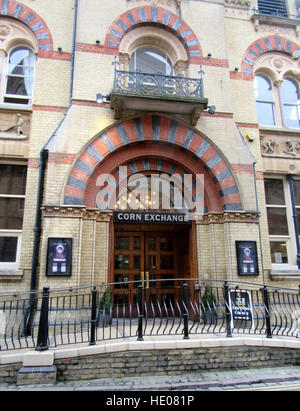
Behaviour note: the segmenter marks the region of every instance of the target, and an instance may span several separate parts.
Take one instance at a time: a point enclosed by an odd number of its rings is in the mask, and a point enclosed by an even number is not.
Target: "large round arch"
[[[169,174],[175,171],[175,166],[192,175],[203,174],[205,179],[205,186],[207,211],[236,210],[242,210],[241,199],[237,182],[228,163],[222,154],[208,138],[192,128],[171,118],[155,114],[151,114],[124,121],[113,125],[98,134],[84,147],[75,160],[65,185],[63,203],[67,205],[83,205],[94,206],[93,202],[96,194],[96,179],[99,174],[112,173],[121,165],[131,164],[131,170],[138,169],[137,164],[143,164],[142,168],[155,171],[165,165],[173,164],[173,170],[169,167]]]
[[[258,39],[250,44],[250,45],[244,54],[241,65],[242,72],[250,74],[248,75],[254,75],[253,68],[256,61],[260,56],[266,53],[271,52],[281,52],[287,55],[292,56],[295,51],[300,48],[298,44],[288,39],[281,36],[275,35],[271,35],[273,36],[268,36]]]
[[[202,56],[202,51],[198,40],[192,29],[181,19],[176,15],[168,10],[160,7],[144,6],[131,9],[116,18],[109,28],[106,36],[105,43],[105,47],[114,47],[119,48],[121,40],[125,35],[127,33],[135,28],[143,26],[149,26],[162,28],[175,35],[183,45],[187,52],[189,58],[198,57]]]
[[[26,5],[22,3],[18,2],[14,0],[0,2],[0,17],[9,17],[21,22],[25,24],[34,34],[37,40],[38,44],[39,50],[44,50],[49,51],[53,50],[53,41],[52,36],[50,30],[45,22],[36,12]]]

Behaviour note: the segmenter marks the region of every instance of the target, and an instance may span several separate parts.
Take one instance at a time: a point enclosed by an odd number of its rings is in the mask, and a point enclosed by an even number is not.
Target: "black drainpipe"
[[[69,110],[72,104],[73,83],[74,73],[75,47],[77,24],[78,4],[79,0],[75,0],[74,11],[73,35],[72,46],[71,71],[71,77],[69,97],[69,104],[67,112],[62,120],[56,129],[43,147],[40,152],[39,177],[38,182],[38,186],[37,201],[35,222],[34,233],[34,241],[32,261],[31,281],[30,286],[30,307],[33,307],[34,297],[32,293],[36,290],[36,284],[37,270],[39,259],[41,229],[41,208],[43,199],[45,171],[47,163],[48,155],[48,151],[46,148],[47,146],[56,134],[62,123],[66,117]]]
[[[262,276],[263,284],[265,284],[264,271],[263,257],[262,238],[260,221],[260,217],[257,218],[259,218],[258,223],[259,238],[260,246],[261,265],[262,272]],[[256,212],[259,213],[259,206],[257,189],[256,172],[256,162],[253,162],[253,169],[254,181],[254,185],[256,204]]]
[[[36,275],[38,263],[40,238],[41,230],[41,208],[43,196],[44,188],[44,179],[45,171],[48,155],[48,151],[43,148],[40,152],[39,177],[38,184],[37,203],[35,220],[34,233],[34,240],[32,262],[31,281],[30,290],[32,293],[36,288]]]

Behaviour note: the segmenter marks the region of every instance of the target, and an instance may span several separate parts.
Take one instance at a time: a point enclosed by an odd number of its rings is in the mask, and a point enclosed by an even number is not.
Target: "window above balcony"
[[[286,4],[286,0],[257,0],[259,14],[272,16],[283,17],[288,17],[288,13]]]
[[[260,24],[267,24],[288,27],[295,27],[298,36],[299,31],[300,19],[299,11],[297,9],[297,0],[257,0],[257,6],[252,9],[253,14],[251,18],[254,23],[256,31]]]
[[[169,56],[162,50],[156,47],[151,47],[147,46],[145,47],[141,47],[134,51],[131,56],[130,60],[129,69],[131,72],[136,71],[149,74],[155,74],[159,72],[164,75],[169,76],[173,75],[173,65],[171,60]]]

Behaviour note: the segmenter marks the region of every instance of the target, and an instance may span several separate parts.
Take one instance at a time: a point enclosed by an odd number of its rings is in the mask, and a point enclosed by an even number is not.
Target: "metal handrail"
[[[146,336],[175,335],[187,338],[193,334],[222,333],[229,337],[236,333],[259,334],[270,338],[274,335],[279,335],[300,338],[300,294],[298,289],[281,288],[244,282],[236,283],[232,281],[175,278],[160,280],[149,280],[153,286],[148,288],[146,282],[137,281],[118,283],[109,283],[73,288],[50,290],[47,286],[42,291],[34,293],[34,309],[32,309],[32,295],[0,298],[0,351],[30,348],[42,350],[57,346],[78,343],[95,344],[99,341],[130,337],[134,337],[141,341]]]

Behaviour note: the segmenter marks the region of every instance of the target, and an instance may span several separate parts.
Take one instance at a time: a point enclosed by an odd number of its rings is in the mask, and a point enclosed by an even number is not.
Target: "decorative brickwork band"
[[[21,3],[14,0],[0,0],[0,16],[4,17],[6,16],[14,18],[22,22],[32,30],[35,35],[39,45],[39,49],[48,51],[53,50],[53,42],[51,34],[49,29],[43,19],[34,11],[27,6]]]
[[[245,73],[253,74],[253,68],[256,60],[263,54],[269,52],[281,52],[292,56],[295,50],[300,48],[300,46],[292,41],[280,36],[274,35],[258,39],[251,44],[244,55],[241,66],[242,68],[242,72]]]
[[[186,160],[185,153],[189,153],[189,162],[195,164],[194,172],[200,173],[202,169],[211,176],[210,180],[218,187],[218,196],[220,197],[223,210],[242,210],[241,201],[237,183],[224,157],[208,140],[193,129],[172,119],[156,115],[147,115],[140,118],[125,121],[113,126],[94,138],[78,157],[71,171],[65,190],[64,204],[83,205],[85,193],[90,178],[94,178],[93,174],[98,166],[110,164],[117,159],[118,153],[124,154],[126,149],[130,147],[127,158],[136,150],[136,157],[142,158],[138,150],[142,150],[144,159],[143,168],[150,168],[150,163],[147,163],[146,151],[150,142],[151,157],[155,156],[159,158],[170,156],[176,150],[176,159],[180,166],[180,159]],[[114,166],[116,167],[124,162],[124,157]],[[137,163],[132,162],[131,167],[137,167]],[[111,168],[105,172],[112,172],[115,168]],[[103,161],[110,156],[110,162]]]
[[[143,6],[145,7],[138,7],[127,11],[120,16],[113,22],[108,31],[106,36],[105,45],[107,47],[119,47],[121,41],[125,34],[137,27],[149,25],[150,26],[162,28],[170,32],[176,36],[185,48],[189,57],[198,57],[202,56],[201,48],[195,34],[189,26],[181,19],[176,15],[169,11],[160,7]]]

